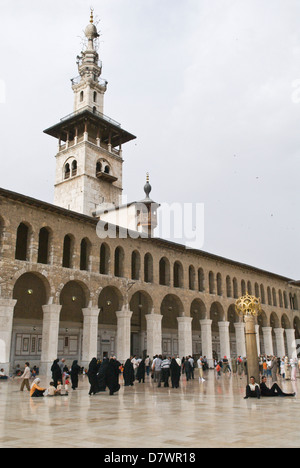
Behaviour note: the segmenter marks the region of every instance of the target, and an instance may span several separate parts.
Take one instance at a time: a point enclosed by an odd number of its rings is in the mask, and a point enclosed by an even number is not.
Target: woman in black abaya
[[[109,362],[108,358],[106,356],[103,360],[103,361],[101,364],[97,378],[98,378],[98,383],[99,391],[101,392],[105,392],[106,390],[107,385],[106,382],[106,373]]]
[[[124,382],[125,386],[133,386],[134,384],[134,380],[135,380],[133,364],[132,365],[131,359],[127,359],[127,360],[124,367],[123,374]]]
[[[179,388],[179,384],[181,372],[181,366],[178,365],[175,358],[173,358],[170,366],[171,376],[172,388]]]
[[[56,359],[53,363],[52,368],[51,366],[52,377],[54,384],[55,388],[57,388],[58,382],[58,381],[62,382],[62,374],[60,366],[58,365],[59,361],[59,359]]]
[[[139,382],[140,384],[142,380],[144,384],[145,382],[145,374],[146,370],[145,365],[145,359],[143,359],[139,364],[139,366],[137,370],[137,375],[136,377]]]
[[[92,394],[94,395],[99,392],[98,380],[97,375],[100,367],[96,358],[93,358],[91,362],[90,363],[88,371],[88,377],[90,385],[90,389],[89,393],[90,397]]]
[[[79,367],[78,362],[79,361],[75,360],[72,365],[70,374],[71,378],[72,385],[72,389],[75,390],[78,388],[78,377],[81,370],[80,365]]]
[[[107,367],[106,376],[106,383],[110,391],[110,395],[112,395],[120,390],[119,379],[119,368],[120,364],[115,358],[111,358]]]

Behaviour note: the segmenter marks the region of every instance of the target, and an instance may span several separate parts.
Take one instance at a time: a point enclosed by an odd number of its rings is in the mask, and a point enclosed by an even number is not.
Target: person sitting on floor
[[[256,398],[260,399],[261,395],[260,388],[258,383],[256,383],[255,379],[252,375],[250,378],[250,383],[247,385],[246,390],[246,395],[244,399],[252,398]]]
[[[32,384],[30,392],[30,397],[35,398],[39,397],[43,397],[46,390],[45,388],[42,388],[38,385],[40,384],[40,380],[38,377],[37,380],[36,378]]]
[[[295,397],[295,393],[288,394],[283,392],[276,382],[272,387],[271,389],[267,387],[266,383],[268,378],[264,376],[262,379],[262,382],[260,386],[261,395],[265,397]]]

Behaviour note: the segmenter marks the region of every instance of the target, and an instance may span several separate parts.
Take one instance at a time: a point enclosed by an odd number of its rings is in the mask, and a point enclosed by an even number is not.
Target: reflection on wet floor
[[[300,398],[264,398],[260,400],[244,400],[246,380],[237,376],[222,376],[217,379],[213,370],[205,374],[206,381],[202,383],[197,379],[187,382],[183,376],[179,389],[165,388],[157,388],[150,377],[146,377],[146,382],[125,388],[120,378],[121,388],[119,393],[110,397],[108,392],[90,397],[87,377],[81,377],[78,391],[71,391],[68,397],[30,399],[27,391],[19,392],[20,380],[0,382],[0,447],[66,447],[149,448],[245,447],[299,447]],[[299,382],[278,382],[285,392],[298,392]],[[49,380],[41,377],[41,385],[48,386]]]

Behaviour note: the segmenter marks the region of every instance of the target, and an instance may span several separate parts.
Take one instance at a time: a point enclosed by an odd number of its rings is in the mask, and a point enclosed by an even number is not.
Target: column
[[[236,334],[237,355],[243,357],[241,358],[246,357],[246,349],[245,330],[245,323],[241,322],[237,322],[239,323],[234,323]]]
[[[248,380],[249,384],[250,376],[254,376],[257,382],[259,382],[260,376],[258,357],[257,347],[256,332],[255,322],[256,320],[254,316],[248,315],[244,316],[245,326],[246,346],[247,356]]]
[[[153,313],[145,316],[147,323],[147,353],[151,358],[157,354],[162,354],[162,315]]]
[[[274,329],[274,330],[276,338],[277,352],[277,357],[281,357],[282,358],[284,357],[286,353],[285,352],[284,333],[284,329],[282,328]]]
[[[272,331],[272,327],[263,327],[262,329],[264,338],[265,352],[266,355],[272,356],[273,354],[273,350]]]
[[[131,319],[133,312],[129,310],[129,306],[124,306],[121,311],[116,312],[117,318],[117,344],[116,342],[117,350],[117,358],[121,363],[125,363],[126,360],[130,357],[131,347]]]
[[[5,369],[5,373],[9,374],[10,369],[10,356],[12,333],[14,308],[17,301],[16,300],[0,298],[0,362],[1,368]]]
[[[97,343],[98,335],[98,320],[100,309],[96,308],[86,308],[82,310],[84,319],[83,328],[82,353],[82,360],[81,365],[87,367],[91,360],[98,355]]]
[[[295,336],[295,330],[293,329],[285,329],[287,340],[288,355],[289,357],[294,359],[297,358],[297,348]]]
[[[202,357],[206,356],[210,368],[214,368],[214,364],[212,346],[212,320],[208,319],[200,320],[201,330],[202,352]]]
[[[179,317],[177,318],[178,324],[178,346],[180,359],[184,356],[188,356],[193,354],[192,345],[192,318],[190,317]]]
[[[257,348],[258,356],[262,355],[261,354],[260,341],[260,325],[256,324],[255,326],[256,336]]]
[[[220,348],[221,358],[223,359],[225,355],[229,360],[231,356],[230,344],[229,329],[230,322],[220,322],[218,323],[219,327],[220,343]]]
[[[51,367],[54,360],[57,359],[58,348],[59,326],[60,317],[61,305],[52,304],[43,306],[43,318],[42,341],[42,348],[40,368],[40,374],[48,376],[51,375]]]

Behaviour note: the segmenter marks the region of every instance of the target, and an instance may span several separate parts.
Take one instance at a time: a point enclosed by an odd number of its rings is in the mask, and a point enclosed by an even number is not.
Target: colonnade
[[[52,362],[57,358],[61,305],[53,304],[43,305],[42,344],[42,349],[40,367],[41,374],[49,374]],[[98,355],[97,343],[99,328],[98,322],[100,309],[88,307],[82,310],[83,314],[83,334],[81,364],[86,367],[92,358]],[[10,364],[11,340],[13,328],[13,317],[16,300],[0,299],[0,365],[8,371]],[[131,344],[131,318],[133,313],[128,305],[124,305],[121,310],[116,312],[117,323],[116,355],[122,363],[130,356]],[[162,321],[163,315],[152,313],[146,316],[147,355],[152,356],[162,353],[162,344],[163,336]],[[193,342],[192,317],[177,317],[178,327],[178,355],[181,357],[193,354]],[[297,356],[295,336],[295,329],[290,329],[274,328],[277,356],[282,357],[288,354],[291,358]],[[206,356],[211,366],[213,365],[212,331],[212,319],[200,320],[202,355]],[[229,328],[231,322],[223,321],[218,323],[219,328],[220,358],[226,356],[231,359],[230,333]],[[245,333],[245,323],[235,323],[236,356],[246,356]],[[273,327],[262,327],[265,354],[274,355]],[[258,354],[261,354],[260,343],[259,325],[256,325]]]

